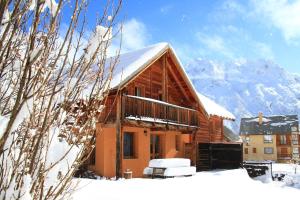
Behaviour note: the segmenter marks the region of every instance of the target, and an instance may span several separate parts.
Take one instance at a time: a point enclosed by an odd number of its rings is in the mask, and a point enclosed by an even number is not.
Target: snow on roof
[[[147,66],[157,59],[161,55],[170,48],[169,44],[167,43],[160,43],[150,46],[134,51],[122,54],[119,55],[118,62],[114,69],[113,78],[111,81],[110,86],[113,89],[121,85],[121,86],[136,75]],[[110,59],[115,59],[115,57],[114,57]]]
[[[264,116],[261,124],[258,123],[258,117],[244,118],[241,119],[240,133],[241,135],[254,134],[288,134],[292,132],[298,132],[299,128],[298,129],[299,124],[298,115],[278,115],[276,116]]]
[[[212,116],[215,115],[224,118],[232,120],[235,120],[235,116],[230,112],[220,105],[216,103],[212,100],[202,94],[198,92],[198,97],[201,103],[203,104],[204,108],[208,114]]]
[[[182,66],[183,66],[171,45],[165,42],[161,42],[141,49],[119,55],[118,62],[114,69],[113,77],[110,83],[110,89],[114,89],[120,86],[122,86],[131,79],[144,69],[144,68],[148,66],[153,62],[160,58],[166,51],[170,50],[170,52],[175,58],[175,60],[180,67],[178,68],[182,73],[183,77],[186,81],[187,85],[190,87],[196,98],[196,90],[193,85],[185,70]],[[109,61],[113,60],[117,57],[113,57],[107,60]],[[106,62],[109,63],[111,62]]]

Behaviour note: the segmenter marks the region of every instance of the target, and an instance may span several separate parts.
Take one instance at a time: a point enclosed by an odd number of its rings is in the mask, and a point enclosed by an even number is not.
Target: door
[[[151,134],[150,141],[150,159],[153,159],[162,158],[162,154],[161,141],[161,136],[156,134]]]

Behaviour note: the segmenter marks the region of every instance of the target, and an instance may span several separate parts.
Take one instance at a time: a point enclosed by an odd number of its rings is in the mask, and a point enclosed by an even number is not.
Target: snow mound
[[[165,159],[153,159],[149,161],[149,167],[162,168],[182,167],[190,167],[190,159],[180,158],[167,158]]]

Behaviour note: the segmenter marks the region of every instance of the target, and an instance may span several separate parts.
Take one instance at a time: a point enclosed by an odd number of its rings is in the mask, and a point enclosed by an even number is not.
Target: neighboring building
[[[251,161],[249,160],[258,161],[269,160],[281,162],[289,162],[292,160],[299,160],[299,147],[300,142],[299,133],[299,123],[297,115],[287,115],[271,116],[267,117],[262,115],[262,113],[259,113],[258,117],[248,118],[241,118],[240,134],[243,140],[244,146],[243,154],[244,160]]]
[[[143,169],[148,166],[149,159],[160,158],[166,158],[183,157],[190,158],[195,164],[197,153],[196,145],[200,142],[223,141],[223,118],[234,119],[232,114],[221,116],[210,116],[201,101],[191,82],[187,76],[173,50],[167,43],[160,43],[155,45],[131,52],[120,55],[111,84],[109,95],[105,102],[105,108],[100,117],[96,132],[96,147],[91,157],[90,161],[89,168],[100,175],[108,177],[121,176],[127,170],[133,171],[133,177],[142,177]]]

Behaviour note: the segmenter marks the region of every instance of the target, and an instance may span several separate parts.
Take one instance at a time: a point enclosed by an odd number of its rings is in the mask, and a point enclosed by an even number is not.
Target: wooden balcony
[[[198,115],[198,111],[188,108],[179,106],[165,102],[153,99],[143,97],[124,95],[122,98],[122,120],[141,121],[146,123],[155,124],[168,125],[172,126],[192,128],[197,128],[199,125]]]
[[[277,153],[277,158],[280,160],[290,160],[292,158],[292,154],[284,153]]]

